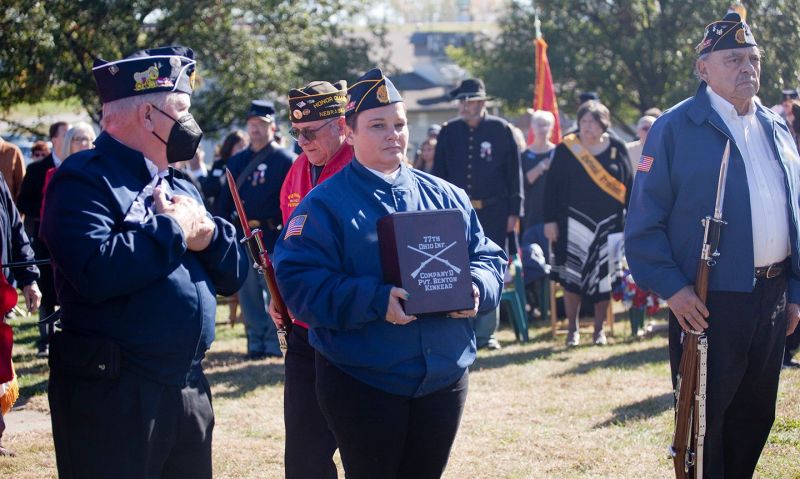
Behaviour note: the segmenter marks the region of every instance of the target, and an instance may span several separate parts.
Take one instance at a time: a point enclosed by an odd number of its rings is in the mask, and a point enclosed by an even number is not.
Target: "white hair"
[[[157,92],[123,98],[109,102],[103,104],[103,122],[105,125],[114,124],[126,124],[130,119],[130,114],[136,110],[141,104],[150,103],[163,110],[169,105],[175,103],[180,96],[186,93],[172,92]]]
[[[60,150],[56,153],[61,160],[65,159],[72,154],[71,150],[72,146],[72,139],[79,133],[84,133],[92,143],[96,137],[95,131],[91,125],[85,122],[78,122],[71,127],[66,133]]]
[[[553,126],[555,122],[555,118],[552,112],[544,110],[535,110],[531,115],[531,122],[534,123],[538,121],[543,121],[547,122],[549,126]]]
[[[637,124],[637,128],[641,128],[645,126],[652,126],[652,125],[656,120],[655,116],[645,115],[640,118]]]

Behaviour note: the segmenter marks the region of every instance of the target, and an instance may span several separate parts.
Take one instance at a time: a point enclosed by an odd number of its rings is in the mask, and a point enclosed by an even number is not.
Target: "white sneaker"
[[[601,332],[595,334],[594,337],[594,344],[597,345],[606,345],[607,343],[607,339],[605,334],[603,331],[599,331]]]
[[[574,347],[579,345],[580,343],[580,335],[578,331],[576,331],[569,333],[568,331],[566,341],[566,346],[570,347]]]

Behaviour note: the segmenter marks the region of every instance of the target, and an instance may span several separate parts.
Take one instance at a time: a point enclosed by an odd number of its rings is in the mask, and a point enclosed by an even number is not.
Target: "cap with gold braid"
[[[739,13],[731,9],[722,20],[716,21],[708,25],[705,30],[703,40],[697,45],[696,49],[699,55],[721,50],[752,47],[757,46],[757,44],[751,30]]]
[[[180,46],[170,46],[138,51],[121,60],[109,62],[101,59],[95,59],[92,71],[97,84],[97,89],[102,102],[107,103],[118,99],[156,92],[180,92],[192,94],[195,84],[195,73],[196,63],[192,49]]]
[[[342,116],[344,116],[347,99],[347,83],[344,79],[332,84],[325,81],[317,81],[309,83],[298,89],[292,89],[288,94],[289,106],[289,120],[294,123],[302,123]]]
[[[384,76],[380,69],[374,68],[366,73],[348,88],[348,100],[346,108],[346,116],[350,116],[356,113],[370,109],[385,106],[392,103],[402,102],[403,100],[399,92],[388,78]]]

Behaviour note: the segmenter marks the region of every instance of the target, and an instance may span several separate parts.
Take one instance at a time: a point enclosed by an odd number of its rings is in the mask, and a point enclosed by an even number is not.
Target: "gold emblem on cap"
[[[303,115],[301,111],[296,109],[296,110],[293,111],[292,114],[295,119],[302,119]]]
[[[742,44],[746,43],[746,40],[745,33],[744,29],[740,28],[741,29],[738,29],[735,35],[735,39],[738,43]]]
[[[302,111],[303,116],[306,116],[310,114],[311,112],[311,110],[307,108]]]
[[[377,90],[376,95],[378,100],[382,103],[389,103],[389,98],[388,91],[385,85],[381,85]]]

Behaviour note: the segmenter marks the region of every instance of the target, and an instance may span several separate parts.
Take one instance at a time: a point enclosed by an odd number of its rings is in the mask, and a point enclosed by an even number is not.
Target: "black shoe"
[[[36,355],[37,358],[48,358],[49,356],[49,350],[48,346],[46,346],[38,348]]]

